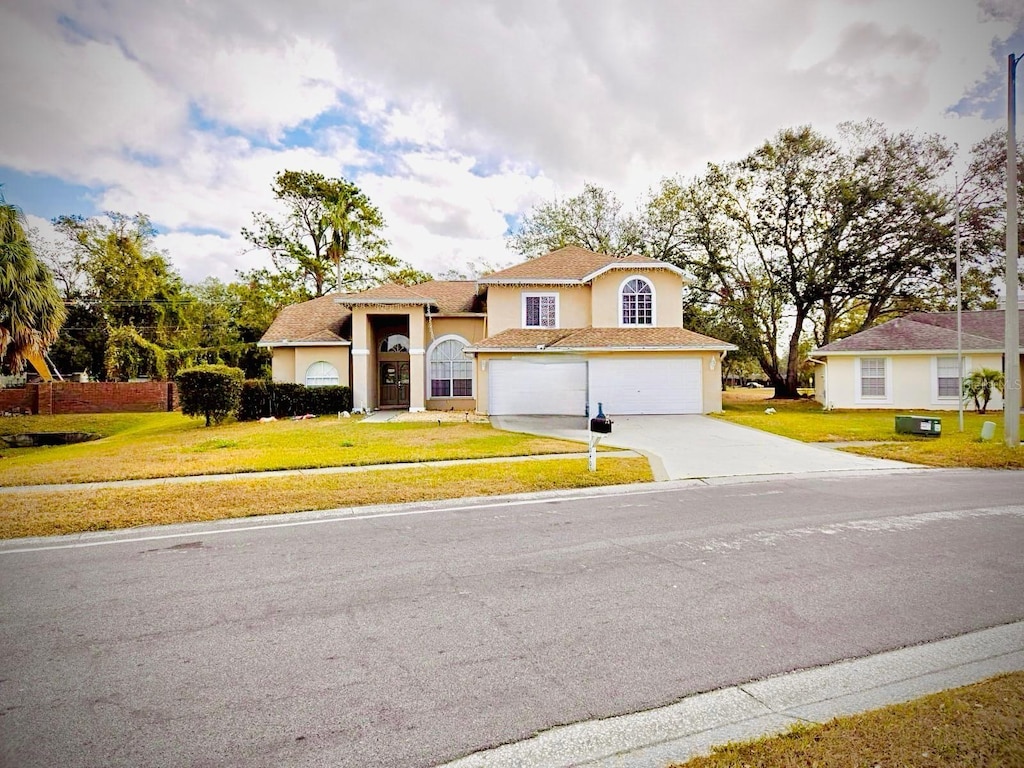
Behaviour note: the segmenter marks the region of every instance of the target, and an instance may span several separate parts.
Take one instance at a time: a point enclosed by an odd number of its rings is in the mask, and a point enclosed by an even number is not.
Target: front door
[[[396,361],[380,362],[379,369],[379,405],[383,408],[409,407],[410,401],[410,366],[409,362]]]

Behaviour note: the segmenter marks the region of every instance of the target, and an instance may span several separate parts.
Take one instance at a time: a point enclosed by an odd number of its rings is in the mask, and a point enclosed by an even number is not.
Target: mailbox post
[[[598,402],[598,415],[590,420],[589,434],[590,432],[588,469],[592,472],[596,471],[597,467],[597,447],[602,437],[606,434],[610,434],[612,430],[612,422],[603,412],[603,404]]]

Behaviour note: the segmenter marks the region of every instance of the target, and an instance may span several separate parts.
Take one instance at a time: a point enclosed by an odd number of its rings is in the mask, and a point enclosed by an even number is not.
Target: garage
[[[493,415],[585,415],[587,398],[587,363],[583,361],[533,360],[493,360],[488,363],[489,371],[489,413]]]
[[[605,413],[611,416],[633,414],[686,414],[702,412],[701,359],[696,357],[615,357],[590,359],[589,364],[589,385],[591,409],[595,413],[599,402],[603,404]]]

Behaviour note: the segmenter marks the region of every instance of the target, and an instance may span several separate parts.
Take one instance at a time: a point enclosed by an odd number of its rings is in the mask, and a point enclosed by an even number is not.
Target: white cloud
[[[256,256],[241,256],[239,229],[249,223],[252,210],[271,210],[270,182],[284,168],[314,170],[355,179],[386,214],[395,254],[426,270],[438,271],[470,261],[508,261],[502,238],[506,219],[555,194],[574,194],[585,179],[614,188],[627,205],[663,174],[698,172],[706,162],[736,159],[785,126],[809,123],[829,132],[841,121],[873,117],[893,128],[942,132],[966,147],[996,126],[979,118],[954,118],[946,110],[992,69],[991,41],[1007,39],[1024,17],[1021,4],[1006,0],[901,0],[779,0],[757,4],[736,0],[704,4],[616,0],[409,2],[398,0],[360,2],[233,0],[139,3],[132,0],[40,0],[0,9],[0,79],[6,107],[0,118],[0,164],[27,173],[47,173],[95,188],[100,208],[147,212],[166,233],[160,239],[187,280],[213,274],[228,278]],[[289,130],[315,131],[309,147],[288,145]]]

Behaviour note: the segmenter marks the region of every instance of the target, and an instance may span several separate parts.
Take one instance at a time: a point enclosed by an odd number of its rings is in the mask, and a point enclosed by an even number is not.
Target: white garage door
[[[584,415],[586,406],[587,378],[587,362],[558,362],[503,360],[491,360],[489,364],[489,413],[495,415]]]
[[[603,403],[605,413],[614,418],[614,414],[682,414],[702,412],[701,380],[701,360],[697,358],[616,358],[595,358],[589,361],[589,379],[591,412],[597,414],[597,403]]]

